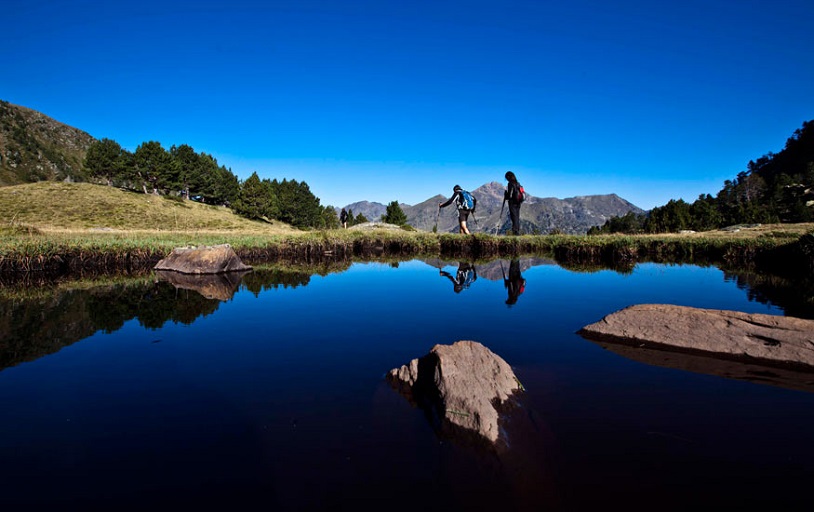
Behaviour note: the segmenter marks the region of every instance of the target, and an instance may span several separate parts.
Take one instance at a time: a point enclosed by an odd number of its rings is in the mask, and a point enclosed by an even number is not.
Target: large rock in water
[[[251,270],[252,266],[244,265],[232,248],[227,244],[212,246],[205,246],[182,248],[176,248],[165,258],[159,261],[153,269],[158,270],[167,270],[190,274],[216,274],[226,272]]]
[[[500,357],[478,342],[472,341],[458,341],[451,345],[437,345],[426,355],[388,373],[387,380],[411,401],[418,404],[435,415],[442,429],[458,428],[477,435],[493,444],[499,439],[499,407],[522,388],[510,366]]]
[[[582,328],[579,332],[583,337],[596,341],[606,341],[644,347],[680,351],[742,361],[814,370],[814,320],[761,314],[751,314],[734,311],[703,309],[682,306],[655,304],[644,304],[629,307],[611,314],[599,321]]]

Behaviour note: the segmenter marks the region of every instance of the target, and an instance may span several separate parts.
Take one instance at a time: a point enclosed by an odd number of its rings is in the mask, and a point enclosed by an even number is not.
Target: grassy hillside
[[[87,133],[59,122],[36,111],[0,100],[0,185],[9,185],[44,180],[83,180],[82,164],[88,148],[95,139]]]
[[[228,208],[159,196],[128,192],[111,187],[84,183],[69,183],[44,181],[0,188],[0,228],[35,228],[40,231],[115,231],[119,230],[136,231],[202,231],[276,234],[295,231],[289,225],[276,221],[269,223],[253,221],[237,216]]]

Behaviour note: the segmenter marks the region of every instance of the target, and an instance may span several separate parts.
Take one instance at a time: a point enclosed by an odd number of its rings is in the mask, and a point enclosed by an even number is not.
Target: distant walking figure
[[[511,171],[507,171],[505,177],[508,182],[507,188],[504,194],[504,202],[508,201],[509,207],[509,214],[512,224],[512,234],[516,235],[520,235],[520,207],[525,198],[525,193],[523,188],[517,180],[515,174]]]
[[[346,230],[347,226],[348,214],[345,208],[342,208],[339,218],[341,223],[344,229],[345,228]]]
[[[476,205],[476,200],[472,194],[462,189],[458,184],[453,187],[453,195],[445,202],[439,203],[439,209],[447,206],[455,202],[459,213],[459,232],[462,234],[470,234],[466,224],[469,214],[474,212]]]

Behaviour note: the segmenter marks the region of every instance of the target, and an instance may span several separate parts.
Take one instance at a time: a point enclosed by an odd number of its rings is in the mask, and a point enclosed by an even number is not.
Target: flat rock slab
[[[222,245],[176,248],[165,258],[159,261],[153,269],[158,270],[165,270],[179,272],[186,274],[215,274],[227,272],[252,270],[252,266],[244,265],[232,248],[227,243]]]
[[[814,320],[762,314],[751,314],[735,311],[704,309],[681,306],[657,304],[635,305],[613,313],[596,322],[581,329],[578,333],[589,340],[612,342],[644,347],[680,351],[736,360],[814,370]]]
[[[498,408],[522,388],[509,364],[478,342],[463,340],[450,345],[435,345],[428,354],[388,373],[387,380],[407,398],[436,414],[442,428],[454,427],[474,434],[492,443],[498,442],[500,430],[498,425],[499,415]]]

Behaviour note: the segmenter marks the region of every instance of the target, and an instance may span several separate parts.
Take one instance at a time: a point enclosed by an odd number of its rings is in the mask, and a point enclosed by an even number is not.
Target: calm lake
[[[474,264],[467,283],[454,281],[468,265],[438,260],[356,264],[315,273],[274,268],[260,268],[231,283],[214,283],[200,293],[154,276],[40,287],[7,287],[0,304],[0,502],[3,510],[58,509],[139,510],[214,506],[242,510],[486,510],[591,510],[608,506],[634,510],[685,510],[691,507],[771,506],[773,510],[809,510],[814,469],[814,374],[787,382],[756,371],[752,380],[739,380],[708,372],[702,361],[614,351],[578,336],[577,330],[614,311],[637,303],[662,303],[814,318],[814,300],[768,276],[728,274],[712,266],[641,264],[624,274],[609,270],[573,271],[541,258]],[[464,339],[479,341],[508,362],[526,389],[508,427],[510,450],[497,453],[437,434],[427,416],[387,384],[385,374],[440,345]]]

